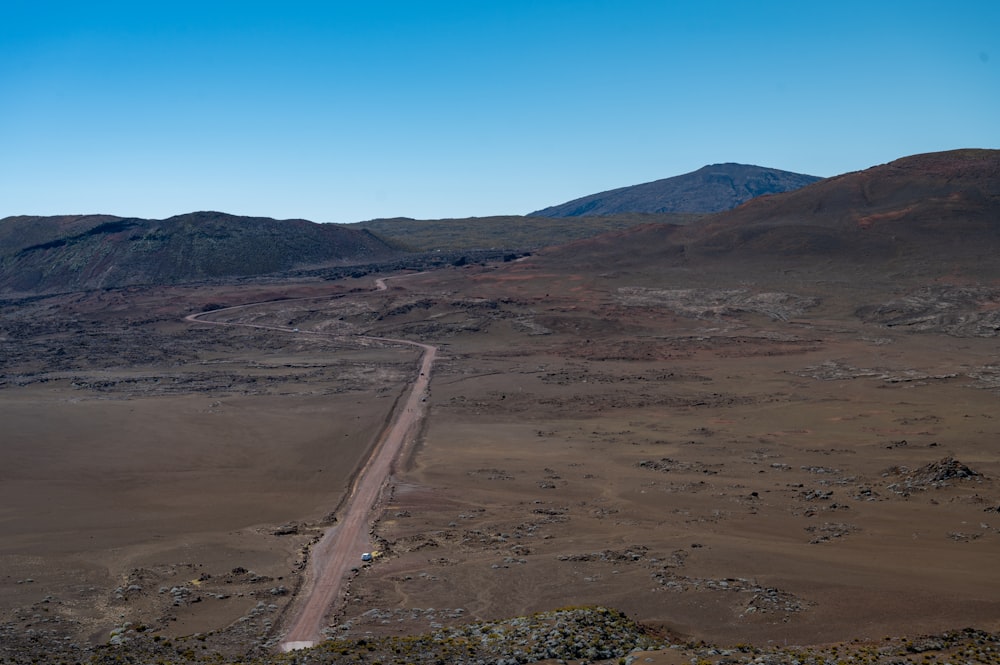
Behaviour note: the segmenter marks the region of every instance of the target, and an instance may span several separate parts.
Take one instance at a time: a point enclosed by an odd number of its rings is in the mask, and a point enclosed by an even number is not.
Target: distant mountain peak
[[[632,186],[615,189],[583,197],[558,205],[533,212],[528,216],[555,217],[566,217],[631,213],[710,213],[732,209],[757,196],[791,191],[820,180],[819,177],[752,165],[733,163],[710,164],[690,173]]]
[[[753,274],[757,271],[809,270],[821,264],[832,274],[866,266],[900,278],[932,279],[927,275],[946,275],[951,283],[965,279],[997,281],[1000,268],[994,258],[1000,254],[1000,150],[966,149],[909,156],[863,170],[827,178],[810,186],[772,196],[759,197],[736,208],[710,215],[685,226],[654,224],[635,227],[616,236],[604,235],[545,251],[552,261],[566,261],[575,266],[613,266],[615,271],[658,272],[670,266],[707,271],[712,265],[724,265],[728,275]]]

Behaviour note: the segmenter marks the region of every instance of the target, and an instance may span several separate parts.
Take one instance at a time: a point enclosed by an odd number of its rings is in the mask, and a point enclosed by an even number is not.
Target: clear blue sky
[[[342,223],[394,216],[429,218],[520,214],[598,191],[679,175],[713,162],[741,162],[824,176],[865,168],[911,154],[965,147],[1000,148],[1000,1],[676,2],[665,0],[415,0],[239,1],[131,0],[127,2],[0,0],[0,215],[98,213],[157,218],[198,210]]]

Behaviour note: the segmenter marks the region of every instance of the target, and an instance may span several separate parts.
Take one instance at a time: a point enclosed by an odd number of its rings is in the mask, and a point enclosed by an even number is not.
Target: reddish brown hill
[[[685,227],[649,226],[557,248],[546,253],[551,261],[565,260],[607,266],[632,266],[695,265],[698,260],[722,259],[728,262],[759,259],[780,266],[784,263],[809,263],[821,258],[838,258],[855,262],[878,261],[947,261],[950,271],[958,261],[971,264],[994,263],[1000,246],[1000,150],[974,150],[970,149],[911,156],[861,171],[830,178],[791,192],[756,198],[731,211],[720,213]]]
[[[773,253],[830,253],[862,251],[891,252],[937,250],[925,243],[996,241],[1000,230],[1000,151],[980,150],[960,150],[906,157],[887,164],[829,179],[795,192],[756,199],[727,214],[719,215],[699,230],[701,239],[694,244],[706,250],[749,250]]]

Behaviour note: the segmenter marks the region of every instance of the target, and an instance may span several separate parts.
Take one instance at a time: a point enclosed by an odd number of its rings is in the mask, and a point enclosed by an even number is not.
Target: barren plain
[[[32,645],[87,645],[198,635],[198,645],[235,656],[266,652],[279,644],[313,544],[337,514],[351,479],[418,370],[419,350],[369,339],[379,335],[437,345],[423,432],[389,478],[390,501],[370,524],[381,555],[352,576],[349,594],[331,608],[324,633],[345,640],[416,634],[451,626],[587,604],[615,607],[660,635],[681,641],[773,646],[863,641],[961,628],[1000,629],[1000,520],[997,328],[1000,294],[991,284],[906,281],[866,273],[850,280],[766,272],[587,274],[532,258],[505,265],[469,265],[401,277],[379,292],[370,279],[281,281],[195,287],[136,288],[7,301],[0,316],[0,405],[5,445],[0,448],[0,606],[4,655],[30,652]],[[217,314],[220,320],[282,329],[194,325],[184,316],[245,303],[264,303]],[[678,654],[657,651],[650,662],[670,662]]]

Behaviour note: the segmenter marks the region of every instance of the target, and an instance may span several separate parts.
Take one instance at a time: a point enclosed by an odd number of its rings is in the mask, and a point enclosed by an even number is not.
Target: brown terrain
[[[962,151],[903,160],[750,203],[696,225],[643,227],[553,249],[516,261],[401,274],[379,291],[371,278],[304,278],[90,291],[5,301],[0,312],[0,418],[5,425],[0,460],[0,660],[25,653],[86,651],[94,645],[181,641],[236,657],[274,653],[284,641],[374,640],[576,606],[614,607],[667,641],[720,645],[709,658],[753,659],[748,647],[889,643],[885,640],[969,628],[1000,632],[1000,362],[1000,286],[997,151]],[[363,486],[361,539],[341,548],[356,555],[316,631],[297,626],[328,560],[315,545],[343,527]],[[362,471],[397,418],[413,409],[426,411],[419,430],[372,478]],[[644,652],[638,662],[687,663],[693,651]],[[899,661],[924,662],[940,647],[915,648]],[[429,347],[438,349],[434,368],[421,364]],[[363,546],[380,553],[369,565],[360,561]]]

